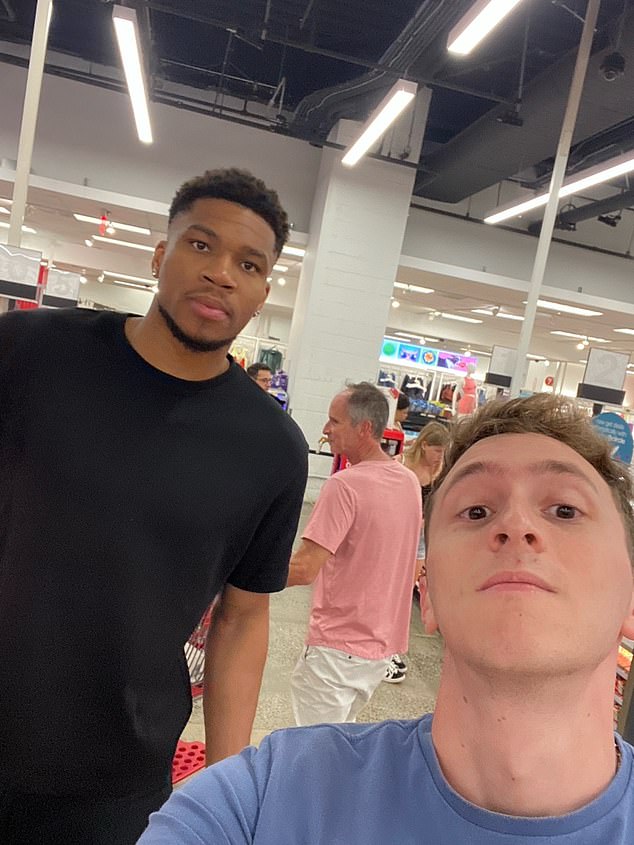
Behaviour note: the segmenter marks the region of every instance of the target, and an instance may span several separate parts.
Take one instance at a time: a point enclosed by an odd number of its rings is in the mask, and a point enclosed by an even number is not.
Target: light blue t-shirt
[[[324,725],[278,731],[263,741],[259,750],[251,748],[206,770],[170,798],[161,811],[153,815],[139,845],[335,845],[632,845],[634,841],[634,749],[619,738],[623,761],[613,781],[599,797],[582,809],[562,817],[516,818],[483,810],[464,800],[449,786],[440,769],[431,738],[431,715],[415,721],[389,721],[373,725],[352,724]]]

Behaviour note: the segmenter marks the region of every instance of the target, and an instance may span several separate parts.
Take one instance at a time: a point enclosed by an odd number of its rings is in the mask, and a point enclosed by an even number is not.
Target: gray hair
[[[389,414],[389,406],[386,396],[375,386],[368,382],[359,382],[361,383],[347,385],[346,390],[348,397],[348,414],[353,425],[357,426],[366,420],[371,422],[373,439],[380,440],[386,427]]]

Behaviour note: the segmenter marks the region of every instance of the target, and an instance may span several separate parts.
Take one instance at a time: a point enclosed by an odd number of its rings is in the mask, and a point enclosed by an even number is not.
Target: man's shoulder
[[[235,400],[240,404],[240,413],[247,414],[252,424],[254,436],[262,435],[263,439],[263,448],[272,438],[285,442],[289,448],[307,454],[308,445],[302,431],[298,425],[273,397],[264,392],[237,364],[232,363],[231,380],[231,391]]]
[[[0,315],[0,333],[11,333],[16,335],[36,333],[40,335],[59,331],[66,332],[75,330],[83,332],[105,323],[124,322],[125,315],[112,312],[104,312],[81,308],[62,308],[56,309],[16,310]]]

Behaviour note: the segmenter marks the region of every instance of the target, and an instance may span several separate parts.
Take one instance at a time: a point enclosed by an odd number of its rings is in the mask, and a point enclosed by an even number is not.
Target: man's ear
[[[165,239],[158,242],[155,248],[151,264],[152,268],[152,275],[156,278],[158,278],[160,274],[160,270],[165,254],[167,243]]]
[[[425,573],[420,576],[419,582],[421,617],[426,634],[434,634],[438,629],[438,625],[430,596],[426,574]]]
[[[622,626],[622,635],[629,639],[634,639],[634,590],[633,588],[628,614]]]

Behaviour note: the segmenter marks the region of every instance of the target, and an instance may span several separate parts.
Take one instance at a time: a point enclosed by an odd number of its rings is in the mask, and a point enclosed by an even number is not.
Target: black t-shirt
[[[29,792],[115,795],[162,784],[178,738],[192,707],[183,646],[208,604],[226,582],[251,592],[273,592],[284,587],[307,474],[307,445],[297,425],[235,364],[215,379],[195,383],[175,378],[152,367],[134,351],[124,336],[124,315],[71,309],[61,311],[13,312],[0,318],[0,781]]]

